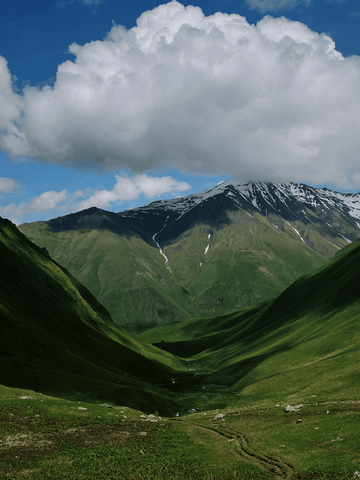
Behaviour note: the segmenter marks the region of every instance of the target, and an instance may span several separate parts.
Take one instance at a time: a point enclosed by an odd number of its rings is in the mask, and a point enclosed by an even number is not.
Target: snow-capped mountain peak
[[[243,202],[247,202],[250,209],[254,209],[264,214],[270,211],[282,211],[287,209],[291,209],[294,203],[301,204],[309,208],[315,208],[322,207],[330,211],[335,209],[356,219],[360,220],[360,193],[351,194],[349,193],[341,193],[324,188],[317,188],[308,186],[303,184],[280,182],[274,183],[256,182],[240,183],[232,180],[228,180],[212,188],[199,193],[170,200],[162,200],[153,202],[146,206],[137,209],[121,212],[125,216],[141,210],[142,212],[154,210],[159,208],[177,213],[181,216],[208,199],[213,198],[219,195],[225,195],[235,203]]]

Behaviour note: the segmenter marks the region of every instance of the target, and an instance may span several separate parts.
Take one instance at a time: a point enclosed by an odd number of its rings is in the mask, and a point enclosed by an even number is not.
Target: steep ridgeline
[[[344,194],[293,183],[252,183],[244,184],[228,181],[204,192],[172,200],[157,201],[143,207],[125,211],[117,214],[94,208],[48,221],[21,225],[20,230],[41,247],[46,247],[54,259],[64,266],[86,286],[109,311],[116,322],[135,332],[185,318],[221,314],[275,297],[299,277],[322,265],[341,248],[360,236],[360,194]]]
[[[139,341],[126,331],[114,323],[105,309],[88,290],[49,257],[48,253],[30,242],[11,222],[0,217],[0,365],[0,384],[10,387],[23,388],[78,399],[105,400],[151,412],[157,410],[166,413],[174,402],[158,388],[147,382],[159,383],[172,376],[174,369],[182,369],[180,362],[173,356],[164,356],[161,351]]]

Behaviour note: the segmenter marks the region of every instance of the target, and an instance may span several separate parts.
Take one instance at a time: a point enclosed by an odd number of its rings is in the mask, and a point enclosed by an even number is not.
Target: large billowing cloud
[[[55,85],[41,88],[26,87],[20,97],[10,91],[10,76],[3,59],[0,65],[0,96],[5,99],[6,110],[0,114],[0,121],[8,133],[0,138],[0,146],[17,155],[30,155],[45,161],[76,165],[80,168],[91,165],[107,169],[129,168],[137,174],[163,163],[187,172],[215,173],[220,171],[240,176],[247,180],[299,180],[313,183],[328,182],[348,187],[347,175],[360,170],[360,57],[343,58],[330,37],[310,30],[306,25],[281,18],[264,17],[257,25],[251,25],[241,16],[218,13],[206,18],[199,7],[186,7],[174,1],[142,14],[134,28],[129,30],[115,25],[105,39],[82,45],[72,44],[68,49],[76,58],[59,65]]]

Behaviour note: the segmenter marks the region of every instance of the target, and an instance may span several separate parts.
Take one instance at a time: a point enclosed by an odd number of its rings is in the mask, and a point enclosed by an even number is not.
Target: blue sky
[[[360,191],[359,131],[360,123],[360,5],[354,0],[228,0],[160,3],[151,1],[71,0],[22,2],[15,0],[2,5],[0,16],[0,215],[18,223],[48,219],[94,205],[117,212],[161,198],[171,198],[203,190],[232,177],[242,180],[295,181],[328,186],[344,191]]]

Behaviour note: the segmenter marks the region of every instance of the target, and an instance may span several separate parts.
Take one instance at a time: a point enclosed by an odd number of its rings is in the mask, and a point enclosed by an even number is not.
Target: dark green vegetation
[[[0,454],[0,478],[57,478],[80,479],[96,478],[191,479],[231,479],[355,480],[360,469],[360,371],[360,240],[341,250],[327,265],[298,279],[275,299],[222,316],[186,320],[148,330],[135,338],[112,321],[107,312],[82,285],[48,257],[46,251],[35,246],[8,221],[2,220],[0,234],[1,275],[0,290],[0,359]],[[296,406],[295,411],[285,413],[285,405]],[[35,399],[20,399],[24,394]]]
[[[107,217],[108,212],[94,213],[95,208],[62,218],[73,217],[71,226],[64,222],[57,230],[45,221],[20,226],[20,230],[40,247],[46,247],[52,257],[88,288],[92,293],[107,309],[115,322],[134,332],[187,318],[220,314],[255,304],[261,301],[274,298],[301,276],[326,263],[327,258],[317,251],[334,254],[339,248],[317,232],[307,229],[316,251],[303,243],[291,227],[280,217],[266,218],[255,211],[251,215],[245,211],[223,213],[217,225],[212,226],[200,219],[195,225],[190,225],[177,237],[171,240],[163,249],[168,261],[161,254],[152,239],[147,242],[136,232],[125,235],[110,230],[113,225],[113,213],[110,222],[90,228],[81,227],[92,225],[93,215]],[[225,224],[220,221],[224,215],[228,220]],[[275,222],[282,228],[277,228],[270,222]]]
[[[155,348],[140,342],[114,323],[107,312],[90,293],[87,289],[49,258],[48,254],[31,243],[11,222],[1,219],[0,224],[0,354],[1,358],[0,383],[9,386],[35,389],[54,394],[61,394],[69,397],[112,400],[120,404],[133,406],[141,409],[168,412],[172,402],[171,397],[164,402],[163,391],[149,384],[161,383],[174,372],[182,369],[181,361],[171,355],[165,356]]]
[[[181,321],[146,331],[136,339],[115,324],[88,291],[18,232],[10,222],[2,221],[0,244],[2,256],[0,347],[1,362],[0,419],[0,478],[52,478],[239,479],[351,480],[360,469],[360,376],[359,372],[360,356],[360,240],[341,250],[326,266],[300,278],[274,300],[222,316]],[[297,406],[296,411],[285,413],[285,405]],[[144,342],[158,343],[162,351]],[[32,395],[35,399],[18,399],[23,395]],[[18,388],[32,388],[33,392],[24,392]],[[50,393],[58,398],[47,397],[42,393]]]

